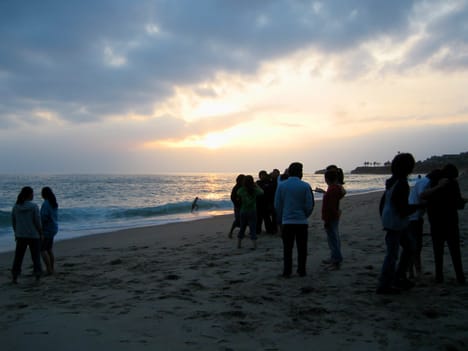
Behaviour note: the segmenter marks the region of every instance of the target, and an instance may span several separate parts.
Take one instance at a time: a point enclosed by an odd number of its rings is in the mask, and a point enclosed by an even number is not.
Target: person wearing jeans
[[[295,162],[289,166],[288,170],[289,178],[278,185],[275,195],[275,208],[278,221],[281,225],[283,244],[283,277],[290,277],[292,273],[292,262],[294,242],[297,246],[298,262],[297,272],[301,277],[306,275],[307,246],[308,232],[308,218],[312,213],[314,206],[314,199],[312,190],[309,184],[301,180],[303,167],[301,163]]]
[[[17,279],[21,272],[22,264],[26,249],[29,246],[34,268],[34,273],[38,281],[42,272],[40,256],[40,247],[42,236],[42,230],[39,209],[37,205],[32,202],[34,195],[32,187],[23,187],[12,210],[12,224],[15,236],[16,244],[15,256],[12,268],[12,280],[15,285],[17,283]]]
[[[341,242],[339,232],[339,219],[341,215],[341,211],[339,207],[339,202],[346,192],[342,185],[339,182],[339,173],[334,169],[330,169],[325,172],[325,180],[328,186],[327,190],[324,194],[322,204],[322,219],[324,222],[324,226],[327,236],[328,244],[330,251],[330,258],[322,261],[323,263],[328,264],[327,270],[335,270],[339,269],[343,259],[341,251]]]
[[[407,178],[414,168],[415,162],[414,157],[408,153],[400,153],[394,157],[391,165],[392,177],[386,181],[386,190],[381,199],[380,210],[383,228],[386,232],[385,240],[386,248],[386,253],[382,267],[376,294],[395,294],[410,288],[414,285],[406,276],[411,258],[414,254],[414,249],[411,243],[408,227],[409,225],[409,215],[418,209],[421,205],[410,205],[408,201],[410,189]],[[397,264],[400,244],[403,250],[397,268]]]

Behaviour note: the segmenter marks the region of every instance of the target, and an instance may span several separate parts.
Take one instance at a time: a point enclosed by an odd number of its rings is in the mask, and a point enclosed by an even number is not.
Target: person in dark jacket
[[[435,278],[437,283],[443,283],[443,259],[445,242],[447,242],[456,276],[458,283],[464,285],[466,281],[462,265],[460,245],[458,210],[463,209],[467,200],[461,196],[459,185],[457,180],[458,174],[458,169],[452,164],[447,164],[442,170],[441,180],[434,182],[433,186],[421,194],[421,198],[427,201],[427,210],[433,246],[435,263]]]
[[[385,243],[386,241],[386,255],[383,263],[377,291],[378,294],[392,294],[399,293],[401,289],[408,289],[412,287],[413,283],[407,279],[406,275],[415,245],[411,243],[410,236],[408,232],[409,221],[408,216],[419,208],[419,205],[409,205],[408,201],[410,189],[407,178],[414,168],[415,162],[414,157],[408,153],[399,153],[393,160],[391,166],[392,176],[386,182],[386,190],[382,198],[380,205],[380,209],[383,227],[386,232]],[[397,266],[399,250],[400,244],[403,249]]]
[[[27,186],[22,188],[18,195],[17,200],[12,210],[12,225],[16,242],[16,247],[12,271],[12,283],[17,284],[17,279],[21,272],[24,257],[27,247],[29,247],[33,263],[36,280],[39,280],[42,272],[40,254],[40,244],[42,237],[42,230],[39,209],[37,205],[33,203],[34,193],[31,187]]]
[[[242,187],[245,176],[244,174],[239,174],[236,178],[236,183],[233,187],[231,191],[230,199],[233,204],[234,212],[234,220],[232,224],[231,228],[229,232],[229,238],[232,238],[234,229],[237,227],[240,228],[240,213],[241,201],[237,194],[237,191]]]

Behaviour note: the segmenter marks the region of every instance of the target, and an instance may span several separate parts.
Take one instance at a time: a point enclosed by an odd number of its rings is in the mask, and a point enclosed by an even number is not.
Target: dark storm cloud
[[[155,103],[170,96],[175,85],[191,84],[213,78],[217,72],[253,74],[261,63],[308,47],[333,54],[347,51],[370,39],[381,37],[404,38],[408,35],[415,2],[379,0],[319,1],[139,1],[109,0],[73,2],[67,1],[33,1],[7,0],[0,3],[0,128],[12,127],[16,118],[25,121],[30,112],[41,108],[54,111],[60,118],[75,122],[99,120],[113,114],[136,113],[150,115]],[[440,19],[427,28],[431,35],[411,53],[412,64],[416,65],[426,60],[443,46],[454,48],[467,44],[467,7],[464,2],[458,11]],[[466,48],[463,55],[453,49],[433,64],[455,69],[467,67]],[[208,90],[197,90],[200,95],[215,94]]]

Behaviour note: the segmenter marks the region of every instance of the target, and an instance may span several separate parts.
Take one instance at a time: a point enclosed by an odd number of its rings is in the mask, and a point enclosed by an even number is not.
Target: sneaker
[[[328,265],[332,263],[332,260],[330,259],[323,259],[322,262],[322,264],[324,264]]]

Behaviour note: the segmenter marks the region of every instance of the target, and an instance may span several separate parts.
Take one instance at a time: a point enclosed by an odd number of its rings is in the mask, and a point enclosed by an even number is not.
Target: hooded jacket
[[[22,204],[15,204],[12,210],[12,224],[15,235],[15,237],[20,238],[28,238],[39,239],[41,231],[41,222],[39,210],[38,206],[30,201],[27,201]]]

